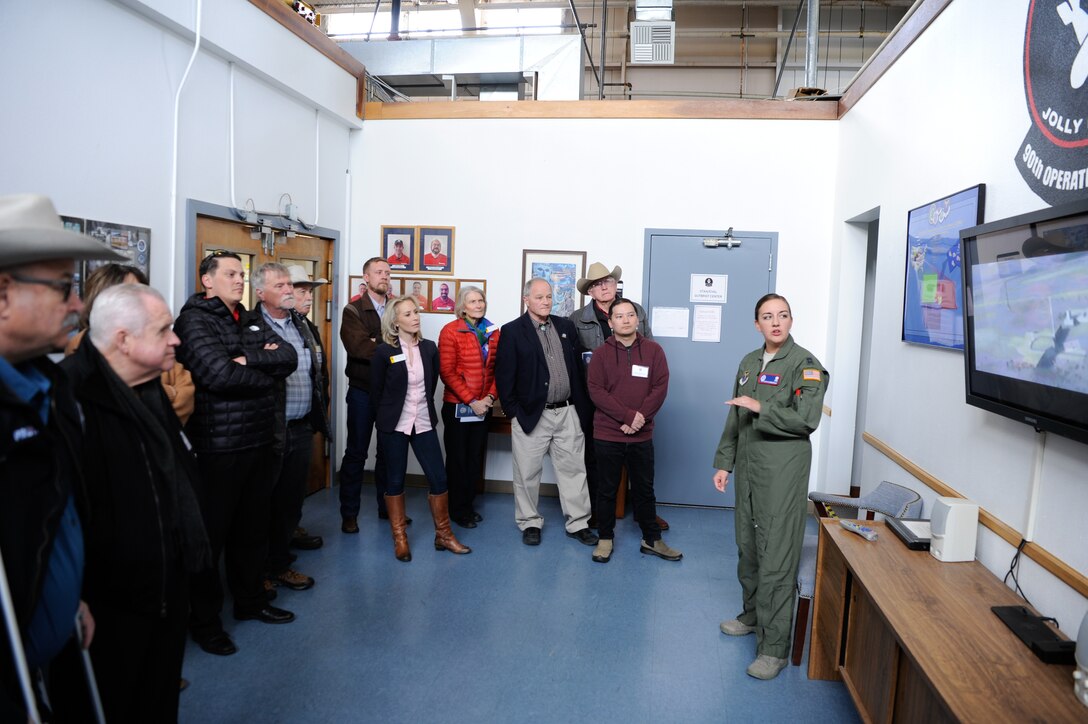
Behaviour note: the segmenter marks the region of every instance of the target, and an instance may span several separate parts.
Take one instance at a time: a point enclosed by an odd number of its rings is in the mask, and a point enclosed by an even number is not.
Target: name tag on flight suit
[[[648,378],[649,368],[648,366],[640,365],[632,365],[631,370],[633,377]]]
[[[779,385],[781,378],[781,374],[771,374],[765,373],[759,375],[758,382],[760,384],[775,386]]]

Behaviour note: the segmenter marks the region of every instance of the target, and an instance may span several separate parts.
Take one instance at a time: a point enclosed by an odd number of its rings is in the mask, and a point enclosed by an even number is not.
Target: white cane
[[[76,612],[75,621],[76,636],[82,659],[88,687],[94,708],[97,724],[105,724],[106,722],[99,692],[89,652],[84,646],[83,641],[82,610]]]
[[[2,554],[0,552],[0,604],[2,604],[8,637],[11,643],[11,652],[17,669],[29,719],[33,724],[40,724],[41,720],[31,682],[13,603],[12,601]]]

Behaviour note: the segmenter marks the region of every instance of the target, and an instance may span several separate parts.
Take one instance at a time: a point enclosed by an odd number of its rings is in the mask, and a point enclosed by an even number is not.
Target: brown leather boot
[[[458,541],[451,530],[448,508],[448,493],[443,493],[439,495],[429,495],[428,499],[435,526],[435,539],[434,544],[436,550],[447,550],[456,554],[468,554],[472,550]]]
[[[411,554],[406,533],[406,520],[404,494],[394,496],[386,495],[384,497],[388,511],[395,551],[395,557],[402,562],[411,561]]]

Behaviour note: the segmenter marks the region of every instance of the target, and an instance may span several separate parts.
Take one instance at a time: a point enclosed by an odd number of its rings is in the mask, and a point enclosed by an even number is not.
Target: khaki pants
[[[515,498],[515,519],[520,531],[532,527],[541,528],[544,520],[537,509],[544,454],[549,454],[556,472],[561,506],[566,519],[565,531],[573,533],[588,527],[590,504],[584,464],[584,437],[574,405],[570,405],[554,410],[544,410],[531,435],[524,432],[516,419],[512,420],[513,486]]]

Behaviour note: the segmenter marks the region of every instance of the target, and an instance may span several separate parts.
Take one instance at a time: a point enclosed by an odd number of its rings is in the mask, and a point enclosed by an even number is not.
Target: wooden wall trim
[[[1024,548],[1024,554],[1082,596],[1088,597],[1088,577],[1076,570],[1044,548],[1033,542],[1028,542]],[[946,484],[905,457],[886,443],[867,432],[861,435],[865,442],[876,449],[941,496],[964,498],[960,493]],[[1013,547],[1017,547],[1022,539],[1022,534],[980,507],[980,523],[1000,537]]]
[[[878,50],[866,63],[848,86],[838,102],[840,118],[845,115],[884,74],[928,27],[943,10],[950,4],[953,0],[923,0],[920,4],[912,7],[899,26]]]
[[[319,29],[305,21],[287,4],[282,0],[248,0],[254,5],[341,68],[357,79],[357,96],[356,100],[357,116],[362,119],[361,110],[365,99],[364,90],[365,66],[356,58],[344,50]]]
[[[452,119],[525,118],[631,119],[742,119],[783,120],[836,120],[838,111],[836,103],[823,101],[721,100],[710,101],[703,100],[589,100],[585,101],[550,101],[476,102],[446,101],[399,103],[370,102],[365,104],[364,120]]]

